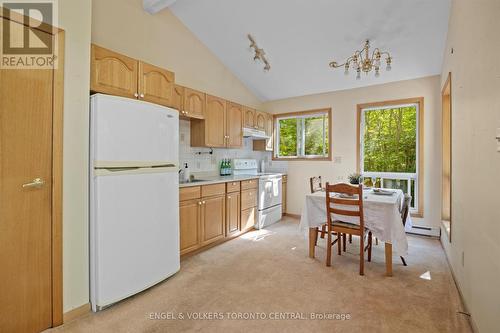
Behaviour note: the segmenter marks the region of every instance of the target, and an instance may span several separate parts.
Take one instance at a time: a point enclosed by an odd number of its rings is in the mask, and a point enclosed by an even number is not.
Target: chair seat
[[[346,228],[357,230],[360,230],[360,226],[356,224],[345,222],[337,220],[335,221],[332,222],[332,223],[334,227],[336,226]]]

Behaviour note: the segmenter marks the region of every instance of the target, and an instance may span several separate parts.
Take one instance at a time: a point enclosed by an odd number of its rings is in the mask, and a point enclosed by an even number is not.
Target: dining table
[[[412,222],[409,213],[404,227],[402,222],[401,211],[404,200],[404,192],[398,189],[385,189],[381,191],[373,188],[363,188],[363,211],[365,228],[372,232],[372,235],[385,244],[385,252],[386,276],[392,276],[392,259],[393,251],[403,258],[408,252],[408,243],[406,235],[406,231],[411,230]],[[326,202],[326,192],[322,191],[317,192],[306,195],[299,226],[302,231],[309,234],[309,256],[314,259],[318,228],[327,223]],[[342,221],[359,225],[359,217],[342,216]],[[330,195],[338,195],[333,193]]]

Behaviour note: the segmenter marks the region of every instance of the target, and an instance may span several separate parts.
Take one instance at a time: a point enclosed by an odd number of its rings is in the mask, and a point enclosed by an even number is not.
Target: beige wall
[[[474,323],[479,332],[498,332],[500,325],[500,288],[498,284],[500,280],[500,244],[498,237],[500,230],[499,190],[500,186],[500,153],[496,151],[495,130],[500,127],[500,68],[498,64],[498,55],[500,51],[498,36],[500,29],[500,0],[453,0],[446,49],[441,81],[442,85],[450,71],[452,75],[452,207],[452,243],[443,231],[442,241],[456,279]],[[462,265],[462,252],[465,260]]]
[[[168,69],[175,72],[177,83],[184,85],[246,105],[256,107],[260,105],[260,101],[193,35],[169,10],[164,10],[154,15],[147,14],[142,8],[142,0],[114,0],[94,1],[92,15],[92,42],[102,46]]]
[[[312,161],[294,161],[288,162],[288,186],[287,209],[290,214],[301,214],[305,194],[310,191],[308,181],[309,177],[321,175],[324,181],[337,182],[347,180],[347,175],[356,171],[356,105],[362,103],[400,99],[415,97],[424,97],[424,167],[425,171],[424,186],[424,219],[414,219],[414,223],[438,228],[440,224],[440,164],[441,153],[440,142],[440,103],[439,76],[398,82],[361,88],[325,93],[268,102],[263,104],[263,109],[272,113],[280,113],[328,107],[332,107],[332,148],[334,157],[341,157],[341,163]]]
[[[89,69],[90,57],[91,15],[91,0],[64,0],[59,2],[59,26],[65,30],[65,68],[64,101],[63,202],[63,308],[65,312],[88,302],[89,289],[88,274],[88,136],[89,129],[88,124],[89,89],[90,73]]]
[[[204,45],[199,42],[168,10],[152,16],[142,11],[142,0],[121,1],[117,0],[95,1],[89,0],[59,0],[59,26],[66,30],[66,44],[64,118],[64,150],[63,229],[63,307],[65,312],[87,303],[89,299],[88,215],[88,181],[89,101],[91,25],[92,23],[92,41],[109,48],[169,69],[176,72],[176,82],[247,105],[257,107],[261,103],[242,84],[238,79],[227,70]]]

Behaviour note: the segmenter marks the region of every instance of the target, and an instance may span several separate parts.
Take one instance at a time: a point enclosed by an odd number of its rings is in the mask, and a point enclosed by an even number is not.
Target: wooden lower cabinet
[[[183,255],[202,248],[208,245],[234,237],[253,228],[257,215],[257,198],[256,179],[251,180],[187,187],[180,188],[180,254]]]
[[[240,199],[241,197],[240,192],[236,192],[232,193],[228,193],[226,196],[226,236],[232,236],[239,233],[240,229],[240,216],[241,208]]]
[[[204,198],[202,200],[201,211],[201,246],[204,246],[221,239],[225,237],[225,195],[221,195],[216,197]]]
[[[195,200],[180,201],[180,255],[190,252],[200,247],[201,230],[200,229],[200,219],[201,203],[200,199],[193,199]]]
[[[257,207],[251,207],[251,208],[244,210],[241,211],[241,232],[249,230],[253,228],[255,224],[257,213]]]

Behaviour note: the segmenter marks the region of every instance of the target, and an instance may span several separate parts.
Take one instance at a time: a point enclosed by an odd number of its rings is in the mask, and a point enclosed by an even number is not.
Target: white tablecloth
[[[379,195],[374,194],[372,190],[365,190],[363,196],[363,202],[365,227],[371,231],[373,236],[386,243],[391,243],[393,247],[393,251],[402,256],[407,255],[408,248],[408,244],[404,227],[402,223],[400,210],[403,203],[404,195],[401,190],[394,190],[396,193],[391,196]],[[307,232],[309,228],[320,226],[326,222],[326,207],[325,192],[318,192],[306,195],[305,204],[301,216],[300,227],[302,231]],[[406,224],[406,230],[410,230],[412,223],[409,214]],[[359,221],[346,221],[343,217],[344,222],[359,223]]]

